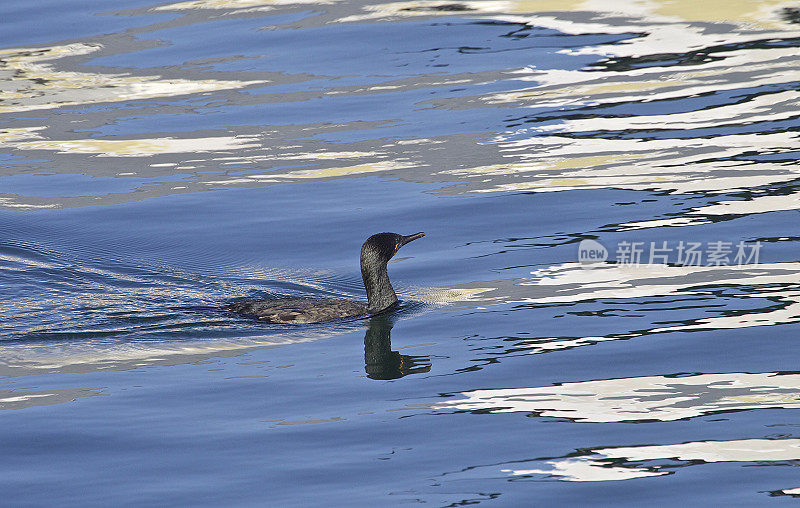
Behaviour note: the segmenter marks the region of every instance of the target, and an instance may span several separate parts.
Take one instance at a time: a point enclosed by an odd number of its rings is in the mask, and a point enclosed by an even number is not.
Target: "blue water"
[[[362,506],[414,504],[510,506],[783,505],[800,496],[799,377],[792,345],[800,330],[798,75],[800,29],[788,10],[757,1],[701,21],[682,1],[629,8],[619,3],[534,12],[530,3],[276,3],[251,1],[164,3],[141,0],[102,6],[94,2],[35,2],[1,6],[0,190],[0,486],[8,506]],[[306,325],[269,324],[226,313],[221,307],[237,298],[297,296],[364,299],[357,254],[366,237],[380,231],[427,234],[400,250],[388,269],[402,304],[384,317]],[[589,263],[581,256],[588,246],[604,250],[604,260]],[[697,263],[684,256],[691,244],[700,250]]]

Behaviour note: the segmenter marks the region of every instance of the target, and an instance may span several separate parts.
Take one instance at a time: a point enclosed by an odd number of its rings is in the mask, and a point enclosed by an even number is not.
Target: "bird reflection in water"
[[[394,324],[388,315],[378,315],[370,318],[364,341],[365,367],[366,374],[369,378],[382,380],[395,379],[411,374],[429,372],[431,368],[429,357],[404,355],[391,350],[391,330]]]

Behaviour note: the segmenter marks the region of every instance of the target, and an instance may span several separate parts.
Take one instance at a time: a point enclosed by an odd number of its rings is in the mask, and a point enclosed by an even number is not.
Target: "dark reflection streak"
[[[752,240],[764,243],[795,242],[800,241],[800,236],[788,236],[784,237],[757,237]]]
[[[578,243],[584,239],[590,239],[597,240],[601,237],[590,232],[582,233],[559,233],[561,232],[550,235],[543,235],[527,237],[505,237],[495,239],[465,242],[462,246],[468,246],[485,244],[489,243],[496,244],[513,244],[505,246],[509,249],[514,248],[547,248],[556,246],[560,246]],[[493,255],[493,253],[474,256],[472,258],[479,258]],[[529,243],[517,244],[515,243],[524,241]],[[523,193],[526,194],[536,194],[534,193]],[[499,253],[507,251],[504,250]]]
[[[593,113],[605,109],[619,108],[619,104],[602,104],[589,106],[565,112],[558,112],[529,115],[511,120],[519,123],[506,125],[509,127],[518,126],[524,123],[533,123],[538,124],[553,121],[564,121],[601,118],[607,119],[618,118],[631,118],[644,116],[624,113],[616,114],[599,114]],[[708,126],[689,129],[670,129],[666,127],[612,130],[608,129],[599,131],[559,133],[561,137],[573,139],[610,137],[626,135],[630,136],[640,133],[665,133],[674,132],[678,134],[684,131],[698,131],[709,130]],[[713,128],[734,127],[739,128],[765,126],[777,124],[790,124],[797,116],[775,120],[771,119],[754,122],[746,118],[742,119],[732,118],[728,121],[716,124]],[[697,111],[712,110],[716,108],[747,103],[758,97],[770,95],[778,92],[768,91],[747,96],[739,100],[733,100],[689,110],[693,112]],[[687,97],[660,99],[648,101],[652,104],[660,103],[667,104],[685,101]],[[696,94],[695,98],[712,97],[720,92],[704,92]],[[684,139],[690,136],[676,136],[676,139]],[[641,101],[632,101],[626,104],[641,103]],[[668,114],[679,114],[685,111],[677,111]],[[795,131],[795,128],[786,128],[790,131]],[[779,125],[778,127],[772,130],[781,130]],[[771,129],[764,129],[765,133]]]
[[[682,195],[685,200],[709,200],[698,205],[702,210],[702,207],[711,206],[736,198],[742,202],[751,201],[756,198],[776,196],[787,196],[800,193],[800,178],[777,184],[772,184],[750,188],[745,190],[733,191],[722,194],[711,195],[704,192]],[[687,216],[700,220],[716,223],[752,216],[752,213],[735,213],[717,214],[695,213],[688,214],[698,207],[688,207],[680,211],[665,213],[658,217],[662,218],[683,217]],[[782,237],[773,238],[765,237],[753,237],[751,241],[773,242],[784,241],[795,241],[800,237],[787,235]],[[601,233],[623,231],[626,229],[620,224],[608,224],[594,230]],[[707,162],[713,162],[719,160],[740,160],[735,157],[719,159],[714,158],[698,161],[698,163]],[[577,235],[576,239],[561,244],[553,243],[553,245],[560,245],[580,241],[581,237]],[[663,196],[669,195],[670,191],[653,192],[653,194]],[[598,235],[586,234],[582,237],[593,239],[599,239]],[[796,163],[798,159],[793,159],[789,162]],[[776,238],[786,238],[786,240],[780,240]]]
[[[788,22],[796,24],[800,24],[800,8],[794,7],[784,7],[781,12],[781,18]]]
[[[608,130],[603,130],[569,133],[559,133],[560,137],[572,139],[633,139],[645,141],[661,140],[668,136],[672,139],[699,139],[719,136],[717,128],[734,128],[738,129],[734,134],[751,134],[758,133],[762,134],[780,132],[798,132],[800,128],[794,126],[800,115],[796,115],[790,118],[776,119],[770,119],[754,122],[744,122],[734,121],[709,127],[700,127],[680,130],[659,128]],[[717,160],[728,160],[724,157]]]
[[[749,201],[757,197],[772,196],[786,196],[796,194],[800,191],[800,178],[777,184],[767,185],[760,188],[758,187],[728,193],[729,196],[742,198],[743,201]],[[721,199],[716,202],[727,200],[727,195],[725,199]]]
[[[474,11],[475,9],[459,3],[451,3],[453,4],[448,4],[428,6],[418,6],[402,8],[400,11],[419,12],[465,12]]]
[[[668,63],[668,67],[695,65],[717,60],[723,60],[728,56],[710,56],[715,53],[727,53],[733,50],[771,49],[777,47],[800,46],[800,38],[786,38],[780,39],[770,38],[752,41],[723,44],[683,53],[673,53],[653,54],[634,57],[622,57],[614,58],[614,62],[604,61],[586,67],[583,71],[596,72],[626,72],[646,66],[651,66],[660,62]]]
[[[502,493],[500,492],[486,493],[482,492],[478,492],[475,494],[482,497],[476,498],[465,498],[460,501],[452,503],[448,505],[444,506],[444,508],[454,508],[460,506],[465,506],[475,504],[485,500],[492,500],[496,499],[500,497]]]
[[[790,493],[786,492],[783,490],[777,490],[773,491],[769,491],[770,498],[771,497],[784,496],[788,496],[796,498],[800,498],[800,494]]]
[[[611,317],[630,316],[631,309],[623,307],[612,307],[599,310],[573,311],[568,311],[564,314],[586,317]],[[645,308],[637,309],[638,312],[646,313],[655,312],[662,312],[665,310],[671,311],[697,309],[708,310],[706,309],[717,308],[724,309],[726,305],[724,303],[716,304],[711,304],[703,300],[693,305],[684,305],[674,306],[667,309],[655,308]],[[671,321],[652,321],[656,324],[666,324],[671,323]],[[641,318],[645,314],[635,314]]]
[[[391,350],[391,331],[393,324],[390,315],[382,314],[370,318],[369,326],[365,334],[364,343],[365,371],[368,377],[372,379],[384,380],[395,379],[411,374],[429,372],[431,368],[429,357],[404,355]]]
[[[670,97],[648,100],[648,104],[677,105],[678,109],[669,113],[679,113],[712,109],[724,106],[747,103],[755,98],[785,91],[790,91],[796,89],[796,81],[785,83],[739,89],[737,95],[733,95],[730,90],[701,92],[691,96]],[[596,118],[629,118],[641,116],[641,113],[632,113],[627,111],[631,104],[641,104],[641,101],[633,100],[621,104],[616,102],[593,104],[557,111],[545,111],[507,119],[508,122],[517,122],[506,126],[518,126],[524,123],[542,123],[550,121],[557,121],[578,120]],[[707,103],[697,109],[685,106],[687,99],[695,99],[719,97],[718,101],[712,104]]]
[[[786,196],[800,193],[800,179],[795,179],[788,182],[757,187],[737,192],[731,192],[714,196],[714,200],[700,206],[712,206],[724,201],[729,201],[733,198],[740,198],[741,202],[751,201],[757,198],[777,196]],[[738,213],[712,214],[702,213],[687,213],[698,209],[690,207],[682,211],[663,214],[662,218],[679,217],[690,217],[699,221],[706,221],[710,223],[724,222],[751,216],[755,214],[746,212]],[[750,241],[774,242],[779,241],[793,241],[800,237],[786,236],[787,240],[772,240],[768,238],[762,239],[754,236]],[[598,229],[603,232],[615,232],[620,228],[620,224],[611,224]],[[707,198],[704,192],[697,192],[696,198]],[[779,213],[787,210],[774,210]]]

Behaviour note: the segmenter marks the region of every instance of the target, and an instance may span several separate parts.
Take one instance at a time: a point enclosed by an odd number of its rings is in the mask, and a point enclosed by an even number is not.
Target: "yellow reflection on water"
[[[190,94],[243,87],[264,82],[258,81],[165,79],[157,76],[134,76],[126,74],[107,74],[58,70],[50,62],[67,57],[86,55],[100,50],[101,46],[97,44],[75,43],[66,45],[38,48],[19,48],[0,50],[0,77],[6,81],[0,92],[0,113],[45,109],[73,105],[113,102]]]
[[[209,185],[230,185],[260,182],[265,183],[277,183],[298,180],[332,178],[359,175],[366,175],[411,167],[406,164],[389,160],[363,164],[305,170],[256,174],[252,174],[241,177],[233,177],[205,182]],[[315,153],[310,153],[307,158],[314,158]]]
[[[796,3],[785,0],[755,0],[751,1],[711,0],[704,2],[689,0],[630,0],[622,2],[605,2],[592,0],[473,0],[454,2],[447,0],[417,0],[366,5],[362,8],[366,13],[344,17],[339,21],[361,21],[381,18],[463,14],[545,14],[569,11],[582,11],[600,13],[609,16],[633,16],[647,18],[656,22],[726,22],[759,29],[785,28],[789,23],[780,16],[783,7],[796,7]],[[273,3],[266,0],[203,0],[192,2],[181,2],[188,8],[227,8],[231,6],[252,6]],[[305,3],[307,0],[281,0],[281,3]],[[207,7],[212,5],[220,7]]]
[[[704,0],[700,2],[693,0],[661,0],[645,2],[653,12],[660,15],[674,17],[687,21],[737,22],[763,28],[773,28],[789,24],[777,14],[782,7],[797,7],[797,3],[784,0]]]
[[[42,139],[38,132],[46,128],[44,127],[32,127],[30,128],[5,128],[0,131],[0,145],[33,138]]]
[[[126,157],[147,156],[159,154],[176,153],[209,152],[261,146],[259,143],[252,143],[251,138],[243,137],[216,137],[194,138],[185,139],[163,138],[118,140],[96,139],[70,140],[51,140],[27,141],[15,143],[16,148],[31,150],[51,150],[61,153],[81,153],[95,154],[106,157]]]
[[[191,10],[206,9],[210,10],[217,9],[231,9],[258,10],[268,10],[273,6],[300,4],[326,4],[333,3],[339,0],[192,0],[163,5],[155,8],[154,10]]]

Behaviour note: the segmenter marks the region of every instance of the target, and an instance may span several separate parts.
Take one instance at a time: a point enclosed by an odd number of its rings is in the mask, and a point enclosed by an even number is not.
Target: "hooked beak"
[[[412,241],[425,236],[425,232],[420,232],[415,234],[404,236],[403,237],[400,243],[400,247]]]

